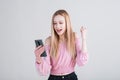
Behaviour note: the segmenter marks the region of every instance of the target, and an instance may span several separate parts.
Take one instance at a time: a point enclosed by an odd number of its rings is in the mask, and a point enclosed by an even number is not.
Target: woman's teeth
[[[63,29],[59,29],[59,30],[56,31],[58,32],[63,31],[61,30]]]

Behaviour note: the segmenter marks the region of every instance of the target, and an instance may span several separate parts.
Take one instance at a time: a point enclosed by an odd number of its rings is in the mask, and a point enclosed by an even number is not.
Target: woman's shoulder
[[[48,36],[45,40],[45,44],[47,45],[50,45],[51,37],[50,35],[49,38]]]
[[[75,32],[74,33],[75,39],[76,39],[80,38],[78,34]]]
[[[79,44],[81,40],[80,39],[80,35],[79,35],[76,33],[74,33],[75,37],[75,43],[78,44]]]

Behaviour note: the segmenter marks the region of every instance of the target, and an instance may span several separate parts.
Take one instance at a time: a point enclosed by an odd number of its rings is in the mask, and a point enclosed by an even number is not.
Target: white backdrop
[[[120,65],[120,48],[120,42],[119,44],[120,38],[120,30],[119,32],[120,26],[120,1],[118,0],[0,0],[0,80],[47,80],[48,76],[44,77],[39,75],[36,70],[35,65],[35,60],[34,51],[35,45],[34,40],[37,39],[43,39],[43,40],[50,35],[50,27],[52,14],[57,10],[59,9],[63,9],[67,10],[70,15],[74,31],[78,33],[80,36],[80,34],[79,30],[81,26],[83,26],[87,27],[87,41],[89,56],[89,60],[87,64],[83,67],[80,67],[76,66],[75,70],[78,76],[79,80],[119,80],[120,78],[119,73],[120,75],[120,69],[119,71]]]

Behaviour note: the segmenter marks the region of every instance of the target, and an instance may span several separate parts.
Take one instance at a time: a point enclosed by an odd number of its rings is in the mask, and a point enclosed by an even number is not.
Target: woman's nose
[[[57,24],[56,27],[59,28],[60,28],[60,24]]]

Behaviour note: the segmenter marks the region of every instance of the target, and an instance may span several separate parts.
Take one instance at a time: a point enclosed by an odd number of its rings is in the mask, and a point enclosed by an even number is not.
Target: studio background
[[[80,34],[80,27],[83,26],[87,27],[87,44],[89,55],[89,60],[87,64],[85,66],[81,67],[76,66],[75,70],[78,76],[79,80],[119,80],[120,78],[119,73],[120,75],[120,69],[119,71],[120,65],[120,42],[119,44],[120,38],[120,1],[118,0],[0,0],[0,80],[47,80],[47,76],[40,76],[37,72],[35,66],[35,58],[34,53],[35,45],[34,40],[37,39],[41,39],[46,40],[44,39],[51,35],[50,34],[51,28],[50,29],[51,22],[51,18],[54,12],[59,9],[65,9],[69,13],[73,27],[73,30],[78,33],[79,36]]]

